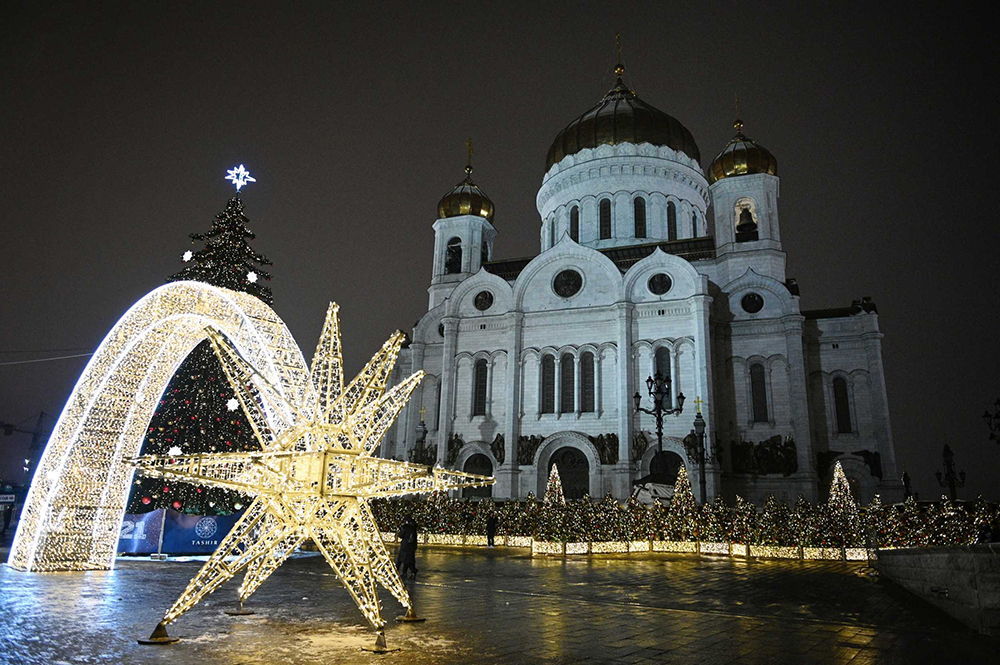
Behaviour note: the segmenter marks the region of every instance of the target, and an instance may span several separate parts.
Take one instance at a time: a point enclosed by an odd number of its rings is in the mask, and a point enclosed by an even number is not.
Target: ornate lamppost
[[[947,487],[949,491],[949,496],[952,501],[955,501],[957,497],[957,488],[964,487],[966,475],[964,469],[956,474],[954,463],[954,453],[946,443],[945,443],[942,454],[945,470],[943,474],[940,470],[935,474],[941,487]]]
[[[671,408],[665,407],[665,403],[670,394],[671,381],[669,377],[665,378],[658,372],[646,380],[647,391],[653,402],[653,409],[647,409],[641,406],[641,394],[637,391],[633,396],[636,413],[642,412],[654,416],[656,420],[657,430],[658,454],[663,452],[662,442],[663,420],[664,415],[673,415],[678,416],[682,412],[685,397],[681,391],[677,396],[677,408]]]
[[[706,448],[705,439],[705,432],[706,424],[701,412],[701,406],[704,402],[697,396],[695,402],[697,409],[692,431],[683,439],[689,461],[699,467],[700,495],[702,506],[707,502],[706,475],[706,454],[710,459],[712,452]]]
[[[988,410],[984,411],[983,417],[990,431],[990,440],[995,441],[1000,445],[1000,398],[998,398],[994,405],[994,412],[991,414]]]

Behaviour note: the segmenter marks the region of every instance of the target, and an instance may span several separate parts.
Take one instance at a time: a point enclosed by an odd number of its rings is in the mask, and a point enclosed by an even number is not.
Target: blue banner
[[[158,552],[159,541],[164,521],[164,509],[158,509],[144,514],[126,514],[121,525],[118,547],[118,552],[126,553],[145,554]]]
[[[212,553],[242,515],[242,512],[226,516],[212,516],[190,515],[167,509],[163,530],[162,553],[174,555],[183,554],[199,554]]]

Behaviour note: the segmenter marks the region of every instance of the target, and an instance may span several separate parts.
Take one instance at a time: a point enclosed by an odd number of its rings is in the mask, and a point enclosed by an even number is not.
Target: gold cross
[[[426,407],[422,405],[418,412],[420,416],[420,421],[424,423],[424,419],[426,412]]]
[[[616,33],[616,44],[617,56],[618,64],[621,64],[621,46],[620,33]]]
[[[467,166],[471,168],[471,163],[473,152],[472,140],[470,137],[466,142],[468,153],[468,159]]]
[[[705,404],[706,402],[702,401],[700,397],[696,396],[695,400],[693,400],[694,404],[696,405],[697,413],[701,414],[701,405]]]

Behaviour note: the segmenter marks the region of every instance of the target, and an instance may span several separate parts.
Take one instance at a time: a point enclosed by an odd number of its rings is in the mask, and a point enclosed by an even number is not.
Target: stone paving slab
[[[598,555],[579,559],[531,558],[516,550],[422,548],[418,554],[419,579],[409,586],[419,613],[427,618],[426,624],[389,624],[386,638],[401,651],[379,656],[360,651],[373,637],[347,593],[322,559],[311,555],[290,560],[249,600],[255,616],[229,617],[221,612],[234,604],[238,580],[233,580],[171,625],[170,632],[185,639],[168,647],[139,647],[134,639],[146,636],[200,566],[200,562],[120,561],[114,572],[27,574],[0,568],[0,663],[128,663],[221,665],[399,663],[867,663],[993,662],[999,644],[970,632],[943,613],[890,584],[870,580],[867,565],[834,562],[752,561],[664,554]],[[386,593],[382,594],[384,616],[393,618],[402,608]]]

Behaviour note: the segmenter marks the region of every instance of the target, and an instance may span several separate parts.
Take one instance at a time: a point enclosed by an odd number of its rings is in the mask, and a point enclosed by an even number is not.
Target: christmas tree
[[[203,240],[207,241],[204,248],[196,252],[186,251],[181,258],[188,264],[179,272],[169,277],[168,281],[190,280],[203,282],[216,286],[249,293],[270,305],[273,301],[271,289],[263,283],[270,280],[270,274],[259,266],[272,265],[265,256],[254,251],[247,242],[256,238],[248,227],[249,219],[244,215],[242,202],[238,195],[229,201],[225,210],[218,214],[211,230],[203,234],[191,234],[192,243]]]
[[[696,537],[698,513],[693,493],[686,469],[682,464],[678,472],[673,495],[671,501],[667,518],[666,530],[668,539],[677,541],[684,540],[692,540]]]
[[[544,502],[546,504],[565,504],[565,500],[557,465],[553,464],[548,478]]]
[[[864,545],[864,537],[863,528],[857,505],[851,493],[849,484],[839,461],[835,465],[833,479],[825,513],[829,544],[834,546],[847,547],[858,547]]]
[[[757,516],[756,507],[750,502],[737,495],[735,508],[733,512],[733,518],[730,531],[730,543],[749,544],[752,536],[755,532],[757,528]]]
[[[787,505],[783,502],[777,500],[774,495],[770,495],[765,504],[764,510],[758,521],[756,538],[754,542],[758,544],[784,546],[798,544],[791,530],[791,514]]]
[[[208,340],[203,340],[181,363],[160,399],[147,430],[140,453],[158,455],[245,451],[259,448],[244,412],[235,399],[221,366]],[[271,264],[265,257],[251,250],[247,242],[255,237],[248,227],[239,194],[228,203],[225,211],[217,215],[212,230],[204,234],[191,234],[192,241],[207,240],[206,247],[198,252],[185,252],[181,259],[188,264],[181,272],[169,277],[166,281],[193,280],[248,293],[272,305],[272,293],[264,283],[271,277],[258,266]],[[129,513],[140,513],[159,508],[168,508],[196,514],[227,514],[241,509],[246,502],[244,495],[227,490],[144,478],[135,481],[128,505]],[[229,177],[241,188],[246,181],[253,181],[242,167],[230,172],[230,176],[242,176],[242,181]]]

